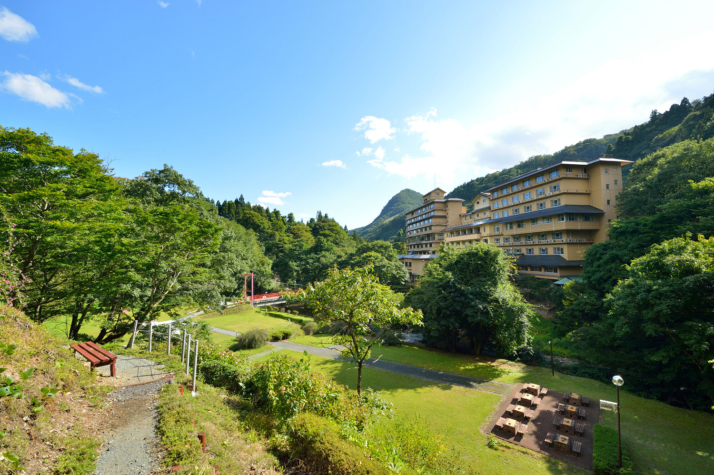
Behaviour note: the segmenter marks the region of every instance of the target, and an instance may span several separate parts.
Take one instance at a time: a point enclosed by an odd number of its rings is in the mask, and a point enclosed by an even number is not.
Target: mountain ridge
[[[402,190],[393,196],[382,209],[379,215],[368,225],[353,229],[357,234],[364,239],[369,240],[389,240],[395,235],[394,226],[395,219],[403,215],[408,211],[420,205],[423,200],[422,194],[407,188]],[[398,229],[403,228],[404,222],[403,218],[398,220]]]

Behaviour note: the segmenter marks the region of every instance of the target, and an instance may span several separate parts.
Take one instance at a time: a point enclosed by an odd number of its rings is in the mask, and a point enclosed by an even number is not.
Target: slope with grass
[[[643,473],[678,474],[701,473],[714,473],[714,415],[670,406],[662,402],[637,396],[621,391],[621,422],[624,442],[628,447],[636,469]],[[616,400],[615,387],[589,379],[565,375],[558,372],[553,376],[548,368],[531,367],[512,361],[443,352],[418,345],[404,345],[400,347],[377,346],[373,351],[373,357],[389,361],[477,378],[513,383],[533,382],[557,391],[568,392],[577,392],[593,399]],[[295,342],[315,346],[327,346],[331,340],[329,335],[317,335],[290,339]],[[339,378],[355,379],[347,366],[330,373]],[[605,423],[614,426],[614,419],[605,417]],[[459,419],[454,417],[453,424],[460,424]],[[322,362],[322,367],[335,367]],[[381,386],[370,386],[376,389],[385,389]],[[484,418],[475,425],[486,423]]]

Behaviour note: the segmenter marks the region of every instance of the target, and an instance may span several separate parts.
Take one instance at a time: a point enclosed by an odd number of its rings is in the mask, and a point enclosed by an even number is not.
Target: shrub
[[[243,386],[249,375],[249,368],[241,368],[227,361],[211,361],[200,365],[200,370],[205,382],[213,386],[224,388],[231,392],[238,394],[243,394]]]
[[[292,336],[294,332],[292,329],[288,328],[282,330],[282,339],[288,339]]]
[[[344,322],[338,321],[331,324],[327,332],[334,335],[339,333],[343,331],[346,326]]]
[[[274,310],[274,309],[271,305],[267,305],[265,308],[267,312],[273,312]]]
[[[238,336],[235,344],[236,348],[240,350],[245,349],[254,349],[259,348],[265,345],[267,341],[268,337],[267,331],[263,329],[255,329],[247,332]]]
[[[600,424],[596,424],[593,429],[594,433],[593,460],[593,468],[595,475],[624,475],[632,473],[632,463],[629,457],[629,454],[623,445],[622,450],[622,469],[618,469],[618,435],[617,430],[604,426]]]
[[[303,327],[303,331],[304,331],[306,335],[311,335],[315,333],[318,329],[318,325],[314,322],[307,322]]]
[[[401,340],[402,334],[392,331],[387,331],[384,336],[382,344],[386,346],[401,346],[402,342]]]
[[[270,334],[270,340],[273,341],[278,341],[283,339],[283,330],[272,330]]]
[[[299,314],[300,313],[296,310],[293,310],[292,313],[293,315],[298,316]]]
[[[388,469],[377,462],[366,458],[361,447],[352,442],[343,439],[340,435],[338,426],[328,420],[312,414],[301,414],[294,419],[290,425],[289,438],[291,449],[291,457],[301,459],[306,466],[308,472],[318,474],[375,475],[387,475],[391,473]]]

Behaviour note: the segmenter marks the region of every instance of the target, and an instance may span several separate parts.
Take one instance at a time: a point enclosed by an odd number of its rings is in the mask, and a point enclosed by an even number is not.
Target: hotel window
[[[546,208],[546,203],[544,202],[542,202],[537,204],[537,209],[540,210],[545,210]]]
[[[545,188],[540,188],[536,190],[536,196],[541,196],[545,194]]]
[[[572,168],[570,167],[566,167],[566,172],[568,173],[572,173]]]
[[[546,217],[542,218],[542,224],[550,224],[552,221],[552,217]]]
[[[539,254],[543,255],[547,255],[548,253],[548,248],[542,247],[544,248],[539,248]]]
[[[547,235],[546,233],[542,233],[538,235],[539,242],[540,241],[546,241],[547,239]]]
[[[510,237],[504,237],[503,240],[504,244],[506,243],[510,243]]]
[[[550,206],[552,207],[556,207],[561,206],[561,200],[559,199],[552,199],[554,200],[550,200]]]
[[[494,209],[500,208],[498,207],[500,206],[498,201],[494,201],[493,205]]]
[[[559,215],[558,216],[558,222],[565,222],[566,220],[566,216],[563,214]]]
[[[613,166],[613,170],[616,171],[617,169],[617,167],[615,166]]]
[[[517,224],[517,228],[525,228],[525,221],[518,221]]]
[[[610,185],[608,184],[606,184],[606,189],[609,190],[610,189]]]
[[[532,248],[526,248],[526,254],[529,255],[533,255],[534,253],[534,249]]]
[[[531,219],[531,225],[533,226],[538,225],[539,221],[537,217],[536,219]]]
[[[507,206],[508,202],[508,199],[503,199],[501,202],[501,203],[503,206]]]
[[[494,191],[493,194],[493,196],[494,198],[498,197],[498,191]]]
[[[578,220],[578,215],[576,214],[568,214],[567,216],[567,220],[571,222],[577,222]]]
[[[561,240],[562,238],[562,233],[560,232],[555,232],[551,234],[553,235],[552,236],[553,240]]]
[[[526,187],[531,185],[531,180],[525,180],[523,183],[523,187]]]
[[[545,266],[547,267],[544,267],[546,273],[557,273],[557,267],[551,267]]]
[[[514,243],[520,243],[521,241],[521,236],[514,236]]]
[[[495,238],[494,243],[496,244],[500,244],[500,238]]]
[[[514,184],[513,186],[512,184],[511,191],[517,191],[519,189],[518,184]]]
[[[594,219],[593,215],[585,214],[583,214],[582,217],[582,221],[587,222],[593,222],[594,220]]]
[[[610,205],[611,204],[609,199],[608,201],[607,199],[607,205]]]
[[[501,194],[507,194],[508,192],[508,188],[504,188],[501,190]]]
[[[526,242],[532,242],[533,240],[533,235],[527,235],[525,238]]]
[[[617,186],[618,184],[618,180],[614,180],[614,185]]]
[[[583,174],[587,174],[587,168],[583,168]]]
[[[549,178],[551,179],[559,177],[559,170],[554,170],[549,173]]]
[[[563,255],[564,253],[564,248],[562,247],[554,247],[553,250],[553,254],[558,255]]]
[[[482,241],[487,244],[488,244],[488,238],[486,238]]]
[[[507,223],[506,226],[506,230],[512,230],[513,228],[513,223]]]
[[[524,200],[527,200],[531,198],[531,192],[528,192],[524,193]]]
[[[494,220],[495,218],[499,218],[500,214],[499,212],[494,212],[493,216]]]
[[[549,189],[551,193],[555,192],[559,192],[560,190],[560,184],[550,185]]]
[[[519,197],[518,195],[514,195],[512,199],[512,203],[514,204],[519,202]]]
[[[500,233],[500,225],[495,225],[494,228],[494,232],[498,233],[499,231]]]
[[[536,177],[536,183],[541,183],[545,180],[545,176],[543,175]]]
[[[532,205],[526,205],[528,206],[524,206],[524,213],[528,213],[532,211]]]
[[[605,174],[609,174],[609,169],[605,168]]]
[[[513,215],[518,215],[520,213],[519,208],[515,208],[511,211],[513,211]]]
[[[521,248],[515,248],[514,250],[514,254],[522,254],[522,252]]]
[[[507,210],[505,211],[503,211],[503,215],[504,219],[506,216],[507,218],[509,214]]]

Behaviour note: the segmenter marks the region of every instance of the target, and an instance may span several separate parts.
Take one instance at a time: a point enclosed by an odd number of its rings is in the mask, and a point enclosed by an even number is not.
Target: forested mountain
[[[392,197],[383,208],[378,216],[373,222],[366,226],[355,229],[358,235],[363,238],[369,240],[391,240],[404,226],[404,214],[408,211],[418,206],[422,203],[422,195],[414,190],[408,189],[404,189]]]

